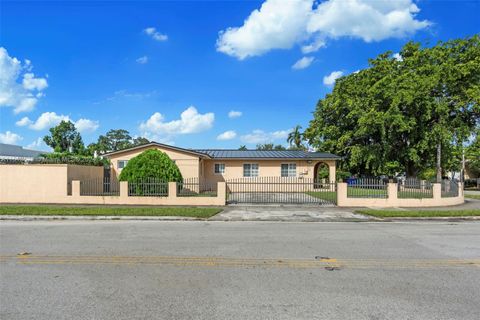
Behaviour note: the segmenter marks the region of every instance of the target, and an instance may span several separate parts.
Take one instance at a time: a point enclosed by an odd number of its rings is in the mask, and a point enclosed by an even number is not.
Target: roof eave
[[[120,154],[126,152],[132,151],[147,147],[153,146],[162,147],[166,149],[169,149],[195,155],[200,157],[203,158],[211,159],[211,157],[207,154],[202,153],[194,151],[187,149],[177,147],[159,143],[155,142],[150,142],[150,143],[137,146],[125,149],[115,151],[103,154],[100,156],[108,157],[112,155]]]

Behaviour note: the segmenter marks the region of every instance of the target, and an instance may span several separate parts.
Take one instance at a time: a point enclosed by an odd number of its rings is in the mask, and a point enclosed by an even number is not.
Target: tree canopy
[[[68,152],[76,154],[82,153],[84,149],[84,145],[80,134],[75,127],[75,125],[70,121],[61,121],[58,125],[49,129],[50,135],[46,135],[43,139],[46,144],[52,148],[56,152],[60,152],[64,153]]]
[[[404,171],[410,176],[415,176],[428,169],[435,168],[438,147],[441,147],[441,163],[444,170],[459,168],[459,151],[465,142],[478,127],[480,112],[480,39],[478,35],[469,38],[442,42],[432,47],[422,48],[420,44],[412,42],[407,43],[400,52],[400,59],[393,56],[391,52],[386,52],[369,61],[368,68],[338,79],[332,92],[318,102],[314,115],[305,133],[305,137],[311,145],[319,150],[335,153],[344,157],[346,169],[363,174],[392,174]]]
[[[135,146],[145,144],[151,142],[147,139],[142,137],[132,138],[130,135],[129,131],[122,129],[111,129],[104,135],[100,135],[96,143],[93,143],[88,146],[89,151],[92,155],[96,151],[102,154],[129,148]]]
[[[256,150],[285,150],[287,149],[283,146],[279,144],[277,145],[272,144],[274,143],[266,143],[264,144],[257,144],[256,146]]]

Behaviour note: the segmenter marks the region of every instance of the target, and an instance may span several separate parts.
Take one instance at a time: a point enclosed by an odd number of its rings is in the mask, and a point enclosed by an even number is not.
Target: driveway
[[[314,197],[306,193],[294,192],[238,192],[234,192],[229,195],[228,201],[231,203],[248,203],[255,204],[259,203],[262,204],[266,203],[279,204],[283,203],[290,204],[320,204],[334,207],[334,204],[316,197]]]
[[[286,205],[282,206],[274,205],[269,206],[235,205],[225,207],[224,211],[209,219],[212,221],[284,221],[307,222],[336,221],[367,221],[373,219],[370,217],[354,213],[355,208],[349,208],[327,207],[316,205],[305,206],[295,205]]]

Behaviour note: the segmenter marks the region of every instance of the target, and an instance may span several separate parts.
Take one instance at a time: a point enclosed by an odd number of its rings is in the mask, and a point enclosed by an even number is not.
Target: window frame
[[[243,163],[243,177],[248,178],[253,178],[258,177],[260,176],[259,165],[258,163]],[[249,170],[250,174],[249,176],[245,175],[246,171],[246,166],[250,166],[248,170]],[[252,166],[256,166],[255,172],[256,170],[256,175],[252,175],[253,170]]]
[[[221,175],[225,174],[225,163],[214,163],[214,170],[213,170],[215,175]],[[219,172],[216,171],[217,167],[218,165],[218,169],[219,168],[223,167],[223,171],[221,170],[219,170]]]
[[[117,160],[117,167],[120,171],[121,170],[126,167],[127,164],[129,160]],[[123,165],[121,168],[120,163],[123,163]]]
[[[281,163],[281,171],[280,176],[288,178],[289,177],[297,177],[297,163],[293,162],[289,162],[291,163]],[[287,175],[282,174],[284,173],[283,166],[287,166]],[[293,173],[293,175],[291,175],[292,171],[290,170],[294,170]],[[291,166],[294,166],[294,169],[291,168]]]

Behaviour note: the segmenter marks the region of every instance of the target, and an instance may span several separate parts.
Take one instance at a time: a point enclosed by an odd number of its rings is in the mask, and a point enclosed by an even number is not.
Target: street
[[[0,319],[423,319],[478,319],[480,311],[480,222],[416,222],[394,223],[354,222],[303,223],[266,222],[105,221],[5,221],[0,223]]]

